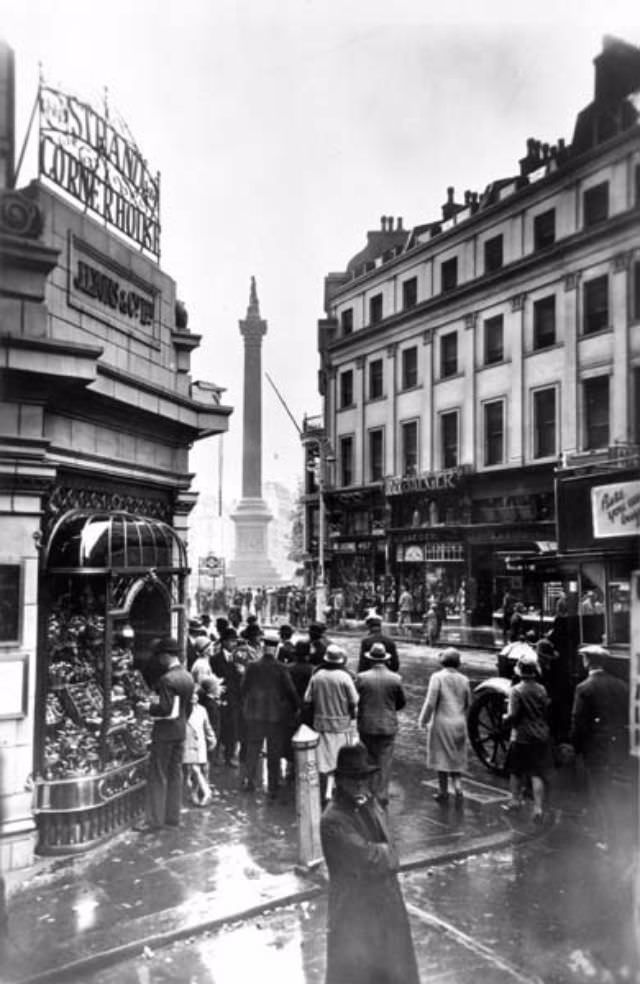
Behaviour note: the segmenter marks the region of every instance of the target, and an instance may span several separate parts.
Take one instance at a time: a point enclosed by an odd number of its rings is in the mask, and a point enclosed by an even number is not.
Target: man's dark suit
[[[186,726],[194,684],[191,675],[177,662],[160,677],[156,687],[159,701],[148,709],[154,720],[151,742],[147,789],[147,820],[150,827],[179,826],[180,817],[182,780],[182,757]]]

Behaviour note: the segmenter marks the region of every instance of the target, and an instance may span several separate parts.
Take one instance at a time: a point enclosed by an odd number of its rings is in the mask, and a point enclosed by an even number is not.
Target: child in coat
[[[197,685],[193,690],[191,711],[187,722],[183,756],[183,763],[188,794],[193,805],[200,806],[206,806],[211,800],[213,795],[208,781],[208,752],[215,748],[216,740],[207,712],[200,699],[202,691]]]

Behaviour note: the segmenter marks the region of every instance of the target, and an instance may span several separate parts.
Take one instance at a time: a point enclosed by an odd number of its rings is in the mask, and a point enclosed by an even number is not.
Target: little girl
[[[198,806],[205,806],[213,799],[207,776],[208,768],[208,751],[212,751],[216,744],[216,739],[205,708],[200,701],[201,687],[195,686],[192,697],[192,707],[187,723],[183,757],[183,762],[186,784],[192,804]]]

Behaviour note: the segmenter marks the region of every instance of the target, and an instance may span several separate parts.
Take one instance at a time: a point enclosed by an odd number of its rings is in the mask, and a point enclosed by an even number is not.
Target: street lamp
[[[317,450],[317,454],[311,468],[314,474],[318,490],[318,571],[315,584],[316,620],[320,622],[324,620],[326,603],[325,540],[326,514],[325,501],[324,497],[326,484],[326,468],[328,464],[335,462],[336,458],[329,440],[323,437],[304,435],[303,444],[314,446]]]

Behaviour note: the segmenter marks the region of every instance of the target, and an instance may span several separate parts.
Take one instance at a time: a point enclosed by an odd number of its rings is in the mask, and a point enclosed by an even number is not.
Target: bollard
[[[319,865],[323,859],[320,840],[320,814],[321,810],[316,752],[320,735],[304,723],[298,729],[292,739],[295,762],[296,811],[298,838],[298,864],[306,869]]]

